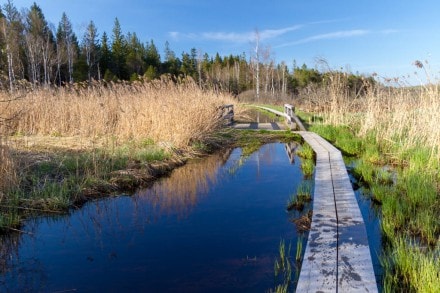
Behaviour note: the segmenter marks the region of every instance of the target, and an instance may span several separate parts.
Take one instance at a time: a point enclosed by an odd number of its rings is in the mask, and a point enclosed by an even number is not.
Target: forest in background
[[[166,74],[176,79],[180,77],[191,77],[202,88],[224,91],[237,95],[257,88],[263,97],[281,98],[291,96],[312,84],[316,86],[327,82],[330,73],[308,68],[305,64],[299,67],[294,63],[291,71],[285,62],[276,63],[269,48],[252,48],[250,56],[245,53],[238,55],[220,56],[218,53],[212,56],[193,48],[179,56],[171,49],[169,43],[165,43],[163,55],[160,54],[153,40],[142,42],[134,32],[123,33],[119,19],[115,18],[113,29],[110,35],[105,32],[99,33],[92,19],[87,26],[82,36],[77,36],[72,28],[72,24],[66,13],[62,14],[61,19],[56,27],[47,21],[41,8],[35,3],[29,8],[19,9],[9,0],[0,7],[0,48],[2,53],[0,57],[0,87],[12,92],[16,88],[25,85],[61,86],[68,83],[100,81],[116,81],[120,80],[133,81],[141,79],[152,80]],[[357,74],[339,72],[347,81],[347,85],[355,96],[362,92],[365,79],[374,82],[372,77],[366,78]]]

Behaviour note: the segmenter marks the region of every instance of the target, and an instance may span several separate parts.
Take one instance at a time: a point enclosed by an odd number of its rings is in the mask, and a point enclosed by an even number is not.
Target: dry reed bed
[[[22,98],[1,106],[5,106],[0,111],[3,115],[11,116],[20,111],[19,117],[10,123],[8,128],[2,128],[2,133],[31,135],[76,136],[87,138],[109,136],[124,140],[129,139],[152,139],[155,143],[164,142],[178,148],[187,147],[193,140],[202,140],[218,127],[219,120],[214,118],[218,115],[218,107],[223,104],[231,102],[231,97],[225,94],[216,94],[199,89],[195,83],[188,81],[180,84],[176,84],[166,79],[149,83],[137,82],[129,85],[114,83],[84,87],[77,85],[64,88],[48,89],[39,89],[28,93]]]
[[[324,122],[333,125],[346,125],[357,131],[361,137],[373,132],[377,141],[385,145],[396,145],[403,150],[411,149],[422,145],[431,149],[432,156],[440,158],[439,148],[440,144],[440,104],[440,91],[438,85],[430,85],[416,88],[398,87],[391,87],[366,83],[364,85],[367,95],[354,98],[347,90],[347,85],[341,78],[333,81],[326,87],[311,89],[304,99],[303,108],[324,118]]]

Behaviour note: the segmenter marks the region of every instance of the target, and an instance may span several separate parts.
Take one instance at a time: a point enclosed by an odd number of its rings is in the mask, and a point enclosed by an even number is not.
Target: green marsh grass
[[[347,90],[347,84],[331,72],[328,86],[304,96],[303,106],[305,111],[309,111],[313,117],[320,116],[322,121],[309,119],[313,124],[309,129],[316,132],[331,142],[345,154],[355,156],[360,159],[354,170],[354,175],[362,180],[372,190],[374,202],[380,202],[382,238],[384,241],[386,260],[381,263],[384,269],[384,292],[440,292],[439,250],[440,246],[440,189],[439,185],[440,155],[440,128],[437,123],[440,119],[439,84],[433,83],[414,88],[404,86],[384,85],[381,81],[373,84],[366,81],[364,86],[368,89],[364,96],[353,97]]]
[[[303,174],[305,178],[311,178],[313,175],[315,169],[315,165],[314,160],[308,159],[304,159],[302,160],[301,161],[301,167]]]
[[[439,277],[440,272],[439,255],[438,247],[435,251],[425,251],[412,241],[400,237],[394,244],[392,248],[387,248],[385,256],[382,256],[381,261],[386,273],[384,277],[384,292],[439,292],[440,288]]]
[[[279,246],[279,256],[275,259],[274,266],[274,272],[275,278],[278,283],[275,288],[275,292],[288,292],[292,282],[292,266],[290,261],[291,255],[291,243],[287,248],[284,239],[281,239]]]
[[[312,188],[312,184],[308,181],[303,181],[297,188],[296,194],[292,194],[288,200],[286,209],[289,211],[294,209],[300,211],[302,211],[306,203],[310,202],[312,199],[311,193]]]
[[[304,159],[308,159],[310,160],[314,159],[315,154],[312,147],[309,144],[305,143],[297,150],[297,155],[302,158]]]
[[[350,156],[354,156],[358,155],[363,152],[364,146],[363,141],[355,136],[354,131],[349,128],[345,126],[334,126],[322,124],[315,124],[310,127],[310,131],[314,131],[327,140],[333,144],[344,154]]]
[[[301,145],[301,146],[296,152],[296,153],[301,159],[301,167],[303,174],[305,178],[309,178],[313,175],[315,168],[314,157],[315,159],[315,154],[311,146],[306,143],[305,143]]]

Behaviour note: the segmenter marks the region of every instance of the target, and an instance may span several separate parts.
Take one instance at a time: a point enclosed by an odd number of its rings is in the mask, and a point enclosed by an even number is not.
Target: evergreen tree
[[[133,75],[136,77],[142,75],[145,71],[145,67],[144,56],[146,55],[144,47],[137,37],[136,33],[129,33],[127,36],[127,53],[126,60],[127,72],[131,80]]]
[[[174,76],[178,76],[180,67],[181,66],[180,61],[176,56],[174,52],[170,49],[168,41],[166,41],[165,46],[165,59],[163,65],[163,73],[169,73]]]
[[[128,79],[128,76],[126,68],[127,46],[118,18],[115,19],[113,30],[111,51],[112,55],[111,69],[118,79]]]
[[[151,40],[150,43],[147,43],[146,50],[145,62],[147,65],[147,67],[152,66],[156,72],[159,72],[161,64],[161,58],[159,53],[155,45],[153,40]]]
[[[104,77],[107,72],[111,72],[110,65],[111,67],[112,54],[110,50],[107,33],[105,31],[102,36],[101,43],[101,49],[99,63],[100,71],[98,79],[101,79],[101,77]]]

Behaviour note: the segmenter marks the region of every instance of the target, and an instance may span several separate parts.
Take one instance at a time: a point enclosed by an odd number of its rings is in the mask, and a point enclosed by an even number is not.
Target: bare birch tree
[[[47,86],[50,81],[50,59],[53,53],[53,35],[45,19],[40,7],[35,2],[31,7],[31,9],[24,12],[25,20],[25,32],[26,54],[28,58],[30,80],[34,85],[40,82],[44,82]],[[43,69],[43,78],[41,78],[41,69]]]
[[[10,0],[8,0],[3,7],[4,12],[4,18],[0,19],[1,32],[3,36],[5,44],[5,51],[7,59],[8,72],[9,86],[11,94],[14,90],[14,86],[16,75],[15,68],[19,61],[19,46],[22,27],[20,19],[20,15],[18,11]]]
[[[89,25],[88,25],[83,37],[83,41],[82,42],[86,57],[86,61],[88,68],[88,81],[91,82],[92,76],[93,67],[95,66],[97,59],[97,49],[98,45],[97,40],[98,38],[97,29],[93,21],[90,21]]]
[[[58,27],[57,35],[57,39],[60,38],[63,42],[67,60],[68,78],[69,82],[73,84],[73,66],[75,59],[77,47],[76,44],[76,38],[73,32],[72,25],[65,12],[64,14],[63,12],[61,20]]]
[[[255,38],[255,43],[253,61],[252,63],[254,64],[255,71],[256,87],[255,85],[256,91],[256,97],[257,101],[259,101],[260,93],[260,35],[258,30],[256,28],[254,36]]]

